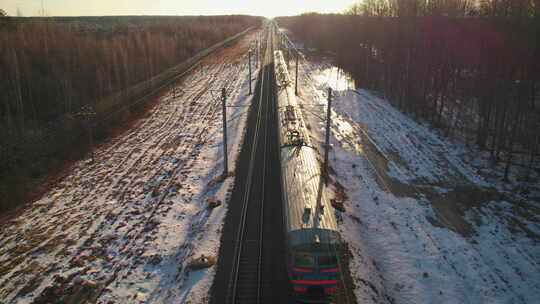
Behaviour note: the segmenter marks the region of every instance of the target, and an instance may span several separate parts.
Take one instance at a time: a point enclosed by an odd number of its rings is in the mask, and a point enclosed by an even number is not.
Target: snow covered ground
[[[540,196],[537,190],[526,195],[518,191],[520,186],[514,175],[512,184],[505,184],[488,165],[485,154],[448,141],[427,125],[416,122],[403,114],[372,92],[360,89],[355,91],[349,79],[328,62],[307,61],[300,68],[300,102],[305,103],[304,114],[318,150],[323,152],[325,107],[328,85],[334,89],[330,165],[335,171],[335,196],[342,185],[348,198],[345,213],[337,212],[343,238],[347,242],[353,257],[349,264],[356,287],[355,293],[359,303],[537,303],[540,298]],[[290,71],[294,76],[294,65],[291,61]]]
[[[221,51],[207,59],[178,86],[182,92],[174,99],[170,92],[161,97],[158,104],[137,126],[96,151],[98,162],[81,161],[70,174],[21,215],[2,225],[0,233],[0,303],[51,303],[57,301],[65,303],[80,303],[86,299],[97,299],[97,303],[202,303],[207,296],[215,273],[215,268],[193,271],[186,266],[192,259],[203,254],[216,257],[218,251],[221,229],[227,209],[226,204],[212,210],[208,208],[208,198],[226,201],[232,188],[233,178],[217,179],[223,169],[221,102],[219,98],[221,87],[228,87],[228,104],[236,106],[228,109],[229,151],[230,168],[233,168],[241,143],[245,122],[248,102],[248,68],[247,49],[253,45],[257,34],[250,34],[230,50]],[[253,61],[254,75],[258,74]]]

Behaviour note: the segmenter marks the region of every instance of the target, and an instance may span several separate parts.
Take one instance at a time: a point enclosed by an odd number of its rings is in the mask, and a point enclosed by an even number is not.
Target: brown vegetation
[[[113,124],[130,116],[135,107],[123,105],[132,102],[129,90],[145,82],[145,88],[152,87],[156,75],[190,58],[199,52],[258,23],[260,18],[245,16],[214,16],[210,17],[164,17],[72,18],[67,21],[49,18],[8,18],[9,26],[0,26],[0,142],[0,212],[8,209],[23,199],[28,190],[29,180],[37,179],[65,164],[66,160],[78,158],[89,149],[88,137],[103,137]],[[80,113],[83,108],[92,110]]]
[[[491,152],[494,161],[505,161],[505,180],[511,165],[520,165],[526,178],[539,160],[540,114],[540,0],[485,0],[481,1],[463,0],[364,0],[361,4],[351,7],[345,15],[330,15],[308,14],[300,16],[279,18],[278,22],[292,31],[298,39],[310,46],[335,55],[337,65],[352,74],[358,86],[380,92],[403,111],[440,127],[446,136],[454,135]]]

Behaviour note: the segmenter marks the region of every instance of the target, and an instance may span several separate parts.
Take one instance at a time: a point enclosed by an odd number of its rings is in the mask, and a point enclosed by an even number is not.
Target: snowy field
[[[519,190],[516,170],[510,184],[501,183],[500,174],[488,167],[486,154],[449,141],[425,124],[418,123],[404,115],[372,92],[360,89],[355,91],[349,79],[329,63],[312,61],[302,64],[300,70],[300,102],[305,103],[304,114],[312,133],[313,140],[322,155],[324,140],[324,122],[328,85],[334,89],[330,165],[336,172],[335,195],[339,196],[340,184],[348,197],[344,213],[337,212],[343,237],[352,253],[350,268],[356,286],[355,293],[359,303],[538,303],[540,296],[540,194],[534,191],[525,196]],[[294,77],[294,65],[291,61],[290,71]]]
[[[229,151],[229,167],[233,169],[241,143],[246,117],[248,99],[248,48],[253,45],[257,34],[250,34],[230,49],[211,56],[179,84],[180,94],[174,99],[169,91],[137,126],[96,150],[98,162],[80,161],[71,173],[21,215],[2,225],[0,233],[0,303],[80,303],[97,299],[97,303],[202,303],[208,296],[215,268],[193,271],[186,266],[194,258],[202,254],[215,257],[219,250],[220,232],[227,209],[226,204],[212,210],[208,208],[208,199],[227,200],[235,178],[217,179],[223,169],[222,131],[220,88],[228,88],[228,104],[236,106],[228,109]],[[254,61],[254,76],[258,72]]]

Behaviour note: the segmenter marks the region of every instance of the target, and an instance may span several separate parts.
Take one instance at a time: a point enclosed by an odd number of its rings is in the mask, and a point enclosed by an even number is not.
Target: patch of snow
[[[200,255],[217,256],[219,250],[221,231],[227,208],[226,202],[217,208],[209,210],[207,200],[211,198],[227,202],[235,178],[228,178],[221,182],[212,182],[223,172],[221,101],[213,91],[225,87],[228,91],[228,104],[235,107],[228,108],[229,158],[233,169],[241,145],[250,99],[248,95],[248,53],[230,62],[208,63],[185,78],[182,84],[183,92],[175,98],[171,93],[165,94],[152,112],[135,127],[96,151],[98,162],[80,161],[69,175],[22,214],[4,226],[0,239],[0,297],[7,303],[30,303],[45,293],[88,282],[95,283],[90,288],[104,286],[97,303],[161,303],[184,302],[201,303],[207,297],[216,269],[192,270],[187,266],[192,257]],[[254,33],[246,43],[253,43]],[[254,75],[258,72],[253,62]]]
[[[478,155],[482,153],[442,138],[425,123],[418,123],[400,112],[389,103],[372,92],[354,89],[346,75],[327,62],[304,62],[300,69],[301,101],[304,105],[304,116],[312,131],[313,143],[323,152],[325,114],[328,86],[334,90],[332,117],[330,164],[337,173],[336,180],[343,185],[349,198],[345,213],[337,212],[343,239],[346,241],[353,256],[349,266],[356,286],[355,293],[359,303],[534,303],[540,296],[540,245],[512,221],[516,221],[540,236],[539,216],[532,211],[529,218],[516,213],[516,208],[539,205],[537,201],[527,200],[511,191],[512,187],[483,177],[477,168],[486,164],[466,157],[471,153]],[[429,219],[440,220],[440,214],[430,197],[435,196],[445,197],[461,184],[487,191],[496,191],[513,201],[490,201],[464,211],[464,219],[472,228],[473,234],[467,238],[442,224],[436,225]]]

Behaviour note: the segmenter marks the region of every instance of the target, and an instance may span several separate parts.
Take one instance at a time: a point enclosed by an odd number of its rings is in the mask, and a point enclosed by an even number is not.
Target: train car
[[[316,157],[316,152],[312,146],[307,129],[297,102],[284,59],[281,51],[274,51],[275,72],[278,89],[278,136],[282,177],[284,212],[284,223],[286,235],[288,256],[288,270],[294,291],[299,301],[307,303],[318,303],[325,302],[330,294],[336,291],[342,280],[338,259],[341,243],[334,212],[325,190],[325,186],[320,167]]]

